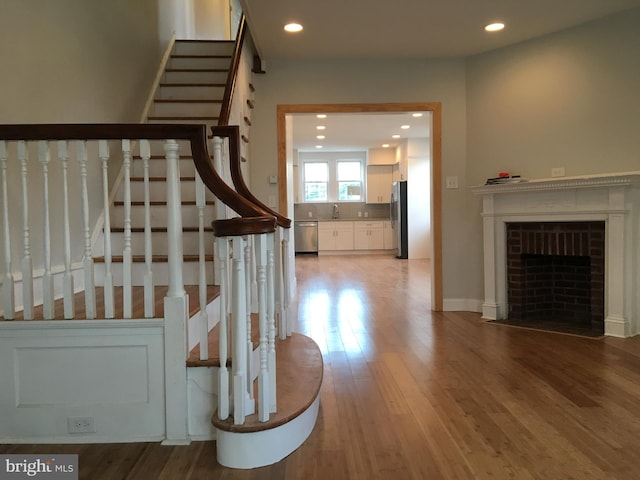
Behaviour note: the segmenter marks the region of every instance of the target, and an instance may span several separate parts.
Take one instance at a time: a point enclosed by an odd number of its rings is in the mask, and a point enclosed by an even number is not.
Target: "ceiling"
[[[467,57],[561,30],[608,15],[640,6],[640,0],[348,0],[240,0],[246,14],[252,35],[262,58],[268,63],[271,59],[427,58]],[[354,144],[361,144],[365,149],[391,139],[390,134],[397,128],[398,114],[388,115],[354,114],[344,116],[335,114],[323,121],[327,127],[325,149],[352,149]],[[295,114],[294,119],[294,147],[302,149],[315,149],[316,117]],[[489,34],[483,30],[484,25],[494,21],[502,21],[507,27],[501,32]],[[295,21],[304,25],[304,30],[297,34],[288,34],[283,31],[284,24]],[[411,129],[406,135],[414,135],[419,129]]]
[[[384,142],[391,147],[397,146],[401,139],[393,139],[392,135],[397,134],[404,138],[430,138],[430,112],[399,112],[397,113],[328,113],[326,119],[318,119],[315,114],[294,114],[292,123],[293,147],[301,151],[352,151],[365,150],[369,148],[381,148]],[[322,131],[315,128],[320,125],[327,127]],[[326,139],[318,140],[316,135],[324,135]],[[421,117],[414,118],[414,114],[422,113]],[[400,128],[404,125],[411,127],[407,129]],[[316,147],[322,145],[322,150]]]

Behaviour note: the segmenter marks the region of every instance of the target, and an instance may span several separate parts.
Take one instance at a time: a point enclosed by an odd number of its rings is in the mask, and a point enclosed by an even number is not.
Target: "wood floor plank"
[[[368,480],[372,479],[485,480],[636,480],[640,469],[640,456],[636,453],[640,431],[640,338],[615,338],[593,339],[493,325],[482,321],[478,313],[460,312],[431,313],[429,301],[429,262],[379,256],[308,256],[296,258],[297,298],[292,306],[294,329],[315,339],[323,355],[324,369],[319,416],[314,431],[303,446],[275,465],[244,471],[226,469],[215,461],[215,442],[195,442],[186,447],[144,443],[116,445],[0,445],[0,453],[79,453],[81,480],[117,479],[234,480]]]

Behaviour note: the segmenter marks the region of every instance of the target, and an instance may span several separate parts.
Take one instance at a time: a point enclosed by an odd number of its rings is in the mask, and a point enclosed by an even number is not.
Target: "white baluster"
[[[91,238],[89,220],[89,206],[87,180],[87,152],[86,141],[77,141],[76,145],[77,151],[77,159],[80,165],[80,172],[82,195],[82,212],[83,222],[84,254],[83,263],[85,294],[85,314],[87,319],[94,319],[96,315],[95,285],[94,274],[94,266],[93,259],[91,255]]]
[[[145,318],[152,318],[155,314],[155,296],[152,267],[152,241],[151,222],[150,207],[149,162],[151,155],[150,144],[148,140],[140,140],[140,154],[143,160],[144,174],[144,217],[145,221],[144,232],[145,256],[144,293],[144,312]]]
[[[8,202],[7,162],[7,152],[5,140],[0,140],[0,185],[2,189],[2,208],[3,222],[2,226],[3,252],[3,266],[4,270],[2,286],[3,296],[3,308],[5,320],[11,320],[15,318],[14,280],[12,272],[9,217]]]
[[[109,146],[107,140],[100,140],[98,143],[98,152],[102,167],[103,204],[104,226],[104,233],[103,237],[104,243],[104,263],[105,267],[104,280],[104,298],[105,318],[114,318],[115,314],[114,299],[114,293],[112,267],[111,234],[109,197],[109,189],[108,174]]]
[[[213,163],[215,171],[220,175],[222,171],[222,148],[223,140],[219,137],[213,137]],[[227,209],[223,202],[219,201],[215,201],[215,212],[216,219],[227,219]],[[214,285],[221,285],[222,279],[218,276],[219,270],[215,268],[214,275]],[[219,240],[218,238],[214,238],[214,249]],[[228,259],[224,260],[228,262]]]
[[[29,196],[28,191],[28,174],[27,163],[28,159],[27,144],[23,141],[17,142],[17,156],[21,166],[22,217],[23,223],[23,255],[21,263],[21,267],[23,283],[23,319],[28,320],[33,319],[34,296],[32,259],[31,254],[28,200]]]
[[[254,397],[252,365],[253,351],[251,316],[251,295],[251,282],[252,274],[251,269],[252,265],[251,258],[251,251],[253,247],[253,236],[245,236],[244,239],[245,244],[244,248],[245,288],[246,302],[245,306],[246,320],[246,329],[247,333],[246,338],[247,345],[246,349],[247,353],[247,363],[248,373],[246,379],[249,398],[253,401]]]
[[[48,175],[48,165],[50,161],[50,155],[47,141],[39,141],[39,161],[42,167],[43,179],[43,210],[44,222],[43,226],[44,248],[44,272],[42,280],[43,296],[43,315],[44,319],[54,319],[54,293],[53,276],[51,270],[51,244],[50,225],[49,198]]]
[[[204,222],[204,212],[206,203],[205,194],[205,187],[200,175],[196,171],[196,204],[198,211],[199,235],[198,234],[199,254],[199,299],[200,311],[199,315],[200,359],[205,360],[209,359],[208,340],[208,315],[206,310],[207,304],[207,291],[205,247]]]
[[[283,285],[283,296],[282,321],[286,332],[286,336],[291,336],[292,332],[292,319],[289,312],[291,295],[290,290],[290,275],[292,271],[291,268],[290,243],[289,239],[290,233],[290,228],[282,228],[283,236],[282,252],[283,260],[278,266],[282,271]]]
[[[248,368],[247,361],[247,353],[246,302],[244,256],[244,239],[240,237],[233,237],[232,241],[233,255],[232,290],[233,320],[232,325],[233,331],[232,335],[233,343],[232,355],[233,377],[234,424],[239,425],[244,423],[249,401],[246,381]]]
[[[229,253],[227,238],[216,238],[216,254],[217,256],[215,264],[218,275],[220,279],[220,303],[219,348],[220,366],[218,374],[218,416],[222,421],[229,417],[229,375],[227,367],[228,349],[228,314],[227,307],[228,285],[228,276],[227,265]]]
[[[274,255],[274,251],[279,245],[278,241],[279,235],[275,233],[269,235],[269,241],[267,245],[267,311],[268,333],[268,361],[270,404],[270,412],[274,414],[277,410],[276,379],[276,353],[275,344],[276,334],[275,311],[275,299],[276,301],[275,288]]]
[[[132,269],[131,230],[131,141],[128,139],[122,139],[123,160],[124,174],[123,188],[124,198],[124,238],[123,261],[122,269],[123,273],[123,318],[132,318]]]
[[[258,411],[259,421],[264,422],[269,421],[270,407],[270,394],[269,392],[270,382],[268,370],[268,341],[267,334],[268,330],[267,319],[268,308],[267,303],[267,244],[268,239],[266,234],[261,234],[254,237],[255,245],[256,271],[258,306],[259,330],[259,344],[260,366],[258,376]]]
[[[75,310],[74,287],[74,280],[71,271],[71,251],[70,228],[69,205],[68,178],[68,162],[69,158],[67,141],[58,141],[57,147],[58,155],[62,168],[63,192],[63,213],[64,257],[65,269],[63,279],[64,319],[70,319],[74,318]]]
[[[278,226],[276,231],[277,235],[276,245],[274,249],[275,261],[275,266],[274,270],[275,276],[275,314],[277,321],[279,337],[282,340],[286,339],[286,316],[284,313],[284,292],[283,249],[283,228]]]

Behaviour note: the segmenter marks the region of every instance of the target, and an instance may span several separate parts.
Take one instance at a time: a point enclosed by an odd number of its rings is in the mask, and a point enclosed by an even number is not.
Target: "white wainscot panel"
[[[15,349],[15,378],[17,407],[56,405],[82,405],[148,403],[149,399],[149,362],[147,345],[128,345],[123,346],[69,347],[24,347]],[[112,388],[116,384],[120,388]]]

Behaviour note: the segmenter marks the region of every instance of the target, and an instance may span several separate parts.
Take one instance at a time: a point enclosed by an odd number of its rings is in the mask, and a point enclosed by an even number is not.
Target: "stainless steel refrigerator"
[[[390,209],[390,214],[392,227],[394,231],[396,248],[396,257],[402,259],[408,259],[408,219],[407,196],[407,181],[393,182]]]

